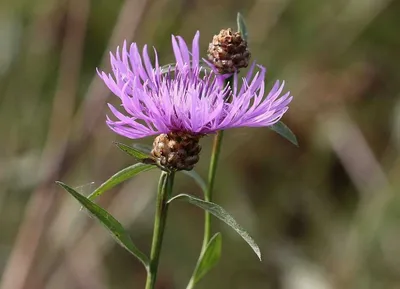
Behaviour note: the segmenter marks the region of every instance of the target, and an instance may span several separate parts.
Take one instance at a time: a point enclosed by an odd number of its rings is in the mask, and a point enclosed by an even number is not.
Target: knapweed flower
[[[288,105],[292,99],[289,92],[282,95],[284,82],[276,81],[272,89],[266,93],[265,88],[265,80],[266,68],[253,64],[246,76],[240,81],[237,73],[232,75],[232,85],[224,84],[220,76],[207,66],[203,66],[199,54],[199,32],[197,32],[192,42],[191,51],[181,36],[172,36],[172,45],[176,63],[167,69],[163,69],[158,62],[157,53],[154,48],[155,61],[153,66],[145,45],[141,54],[135,42],[128,47],[125,41],[121,51],[118,47],[115,55],[111,54],[111,63],[113,75],[99,72],[100,77],[108,87],[121,100],[121,107],[117,108],[109,103],[109,107],[115,118],[107,118],[107,125],[116,133],[131,139],[137,139],[154,135],[160,135],[156,139],[152,153],[161,165],[174,169],[192,169],[197,160],[200,149],[198,142],[200,137],[221,130],[238,127],[263,127],[272,125],[278,121],[288,109]]]

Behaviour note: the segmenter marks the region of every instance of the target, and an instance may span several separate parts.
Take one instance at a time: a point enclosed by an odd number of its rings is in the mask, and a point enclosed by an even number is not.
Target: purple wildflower
[[[115,55],[110,53],[113,75],[99,72],[100,76],[111,91],[120,98],[125,115],[118,111],[113,105],[109,104],[110,110],[118,120],[113,120],[107,117],[107,124],[115,132],[128,138],[135,139],[163,133],[178,132],[183,132],[195,135],[201,135],[213,133],[219,130],[237,127],[253,127],[270,126],[277,122],[288,109],[288,105],[292,99],[289,92],[281,95],[285,83],[277,81],[270,92],[265,96],[265,80],[266,68],[257,65],[259,71],[254,74],[256,64],[252,65],[246,76],[239,85],[238,75],[234,74],[233,88],[222,84],[221,77],[201,66],[199,54],[199,32],[197,32],[192,43],[191,52],[182,37],[172,36],[172,45],[176,60],[175,67],[170,67],[168,71],[163,71],[158,62],[157,53],[154,49],[156,64],[152,65],[145,45],[141,55],[135,42],[128,49],[125,41],[121,51],[117,48]],[[228,95],[230,100],[226,101]]]

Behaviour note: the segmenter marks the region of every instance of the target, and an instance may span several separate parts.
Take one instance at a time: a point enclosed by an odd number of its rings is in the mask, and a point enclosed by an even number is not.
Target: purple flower
[[[110,53],[113,75],[102,72],[97,72],[111,91],[120,98],[122,113],[110,103],[109,108],[117,120],[107,119],[107,124],[115,132],[128,138],[135,139],[163,133],[176,132],[184,132],[194,135],[201,135],[213,133],[219,130],[237,127],[253,127],[270,126],[277,122],[288,109],[288,105],[292,99],[289,92],[281,95],[285,83],[277,81],[270,92],[265,92],[265,80],[266,68],[257,65],[258,71],[254,74],[256,64],[252,65],[247,74],[242,80],[240,85],[237,73],[233,75],[233,88],[223,84],[220,76],[201,65],[199,53],[199,32],[197,32],[192,43],[192,50],[189,49],[183,38],[172,36],[172,45],[176,60],[176,64],[164,72],[158,62],[157,53],[154,49],[156,64],[152,65],[145,45],[141,55],[135,42],[128,48],[125,41],[121,52],[118,46],[115,56]]]

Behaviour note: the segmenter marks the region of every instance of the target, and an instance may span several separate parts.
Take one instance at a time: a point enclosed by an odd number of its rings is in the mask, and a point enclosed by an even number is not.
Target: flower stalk
[[[206,192],[204,197],[205,201],[212,202],[212,196],[216,174],[219,158],[224,131],[219,131],[215,136],[213,141],[213,145],[210,163],[208,179],[208,184]],[[208,244],[211,238],[211,214],[207,211],[205,211],[204,226],[204,233],[202,247],[200,252],[199,259],[200,260],[205,252]],[[186,289],[193,289],[195,285],[195,277],[193,274]]]
[[[205,201],[211,202],[213,193],[214,185],[219,157],[221,149],[221,147],[224,131],[219,131],[214,137],[212,153],[210,163],[208,179],[208,185],[207,190],[205,196]],[[211,237],[211,215],[205,210],[204,233],[202,248],[202,251],[204,251]]]
[[[150,261],[147,277],[145,289],[154,289],[156,281],[160,256],[165,228],[167,218],[168,206],[167,202],[171,195],[173,186],[174,176],[174,172],[170,172],[162,171],[159,182],[156,206],[155,218],[154,223],[153,236],[151,248]]]
[[[213,143],[212,152],[210,162],[208,178],[208,186],[205,195],[205,201],[212,202],[212,200],[214,185],[219,158],[224,131],[218,131],[214,138]],[[211,215],[205,210],[204,231],[203,241],[202,248],[202,253],[206,249],[207,245],[211,238]],[[225,85],[229,85],[232,86],[233,77],[230,77],[225,81]],[[229,95],[227,100],[229,103]]]

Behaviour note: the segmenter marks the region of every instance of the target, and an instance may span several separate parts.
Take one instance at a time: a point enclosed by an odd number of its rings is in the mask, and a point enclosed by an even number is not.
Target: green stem
[[[219,158],[224,131],[220,130],[222,131],[218,131],[214,138],[209,170],[208,179],[208,184],[206,192],[204,197],[205,201],[212,202],[212,197],[213,193],[214,185]],[[211,214],[207,211],[205,211],[204,230],[204,234],[201,252],[198,261],[199,263],[207,248],[207,246],[211,238]],[[186,289],[190,289],[194,288],[195,284],[194,276],[193,274]],[[231,85],[234,78],[230,77],[225,82],[226,85]],[[229,98],[228,96],[227,102],[229,102]]]
[[[207,190],[205,196],[205,200],[210,202],[212,201],[212,197],[215,179],[219,157],[224,131],[221,130],[217,132],[216,136],[214,138],[212,153],[211,158],[209,170],[208,181],[208,185]],[[206,212],[205,213],[204,234],[202,248],[202,253],[206,249],[207,245],[211,238],[211,217],[210,213]],[[225,82],[226,85],[232,86],[233,77],[229,77]],[[228,97],[227,102],[230,101]]]
[[[208,180],[208,185],[207,190],[205,196],[205,200],[211,202],[212,198],[213,191],[219,156],[221,149],[221,145],[223,137],[223,131],[218,131],[214,139],[212,152],[209,171]],[[211,238],[211,215],[206,210],[205,214],[204,233],[202,248],[203,252]]]
[[[206,201],[212,201],[212,195],[218,162],[221,146],[223,135],[223,131],[219,131],[214,138],[213,147],[210,164],[208,179],[208,186],[204,197]],[[202,257],[204,253],[211,238],[211,215],[205,210],[204,233],[203,242],[201,252],[199,257],[198,264]],[[194,288],[195,284],[195,277],[193,274],[186,289],[190,289]]]
[[[155,218],[154,223],[153,236],[151,249],[150,260],[147,277],[145,289],[154,289],[154,288],[156,282],[159,260],[165,227],[166,222],[167,218],[168,206],[167,202],[172,192],[173,183],[174,179],[174,173],[162,171],[159,182],[156,206]]]

